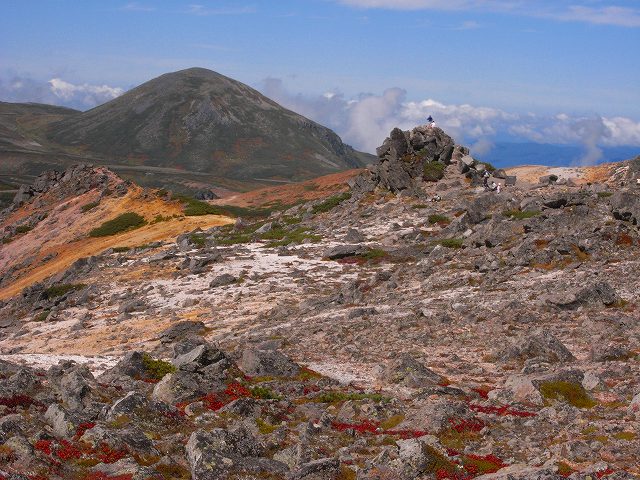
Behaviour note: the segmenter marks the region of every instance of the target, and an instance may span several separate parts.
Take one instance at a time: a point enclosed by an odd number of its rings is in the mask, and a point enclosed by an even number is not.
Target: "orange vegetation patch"
[[[158,241],[172,240],[182,233],[199,228],[205,229],[235,222],[232,218],[215,215],[208,215],[193,217],[172,217],[183,213],[181,202],[167,202],[138,187],[131,187],[129,192],[122,198],[104,198],[98,206],[88,212],[82,213],[81,206],[87,203],[85,196],[75,198],[52,210],[48,218],[41,222],[32,230],[16,241],[3,245],[0,254],[4,270],[26,258],[34,256],[38,259],[24,269],[15,273],[16,280],[0,290],[0,299],[6,299],[18,293],[24,288],[66,269],[74,262],[80,258],[96,255],[111,247],[134,247]],[[103,223],[125,212],[136,212],[150,222],[159,215],[169,219],[134,230],[107,237],[92,238],[88,236],[89,232]],[[41,260],[46,257],[51,258],[44,264]]]
[[[292,205],[301,202],[314,200],[330,196],[348,189],[347,183],[350,179],[363,172],[363,169],[355,169],[324,176],[302,182],[262,188],[248,192],[234,195],[217,200],[213,203],[224,205],[231,205],[243,207],[260,207],[278,204],[283,205]]]
[[[518,182],[523,183],[538,184],[540,176],[555,175],[560,179],[571,179],[577,184],[595,183],[597,182],[602,183],[608,181],[612,173],[612,167],[617,164],[608,163],[594,166],[556,167],[543,166],[539,165],[529,165],[514,167],[506,169],[507,174],[518,176]]]

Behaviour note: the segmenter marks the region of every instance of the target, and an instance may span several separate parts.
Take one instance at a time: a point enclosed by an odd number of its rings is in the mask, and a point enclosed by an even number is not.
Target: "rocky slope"
[[[274,213],[270,218],[187,232],[175,240],[122,252],[109,249],[6,300],[0,312],[0,346],[4,355],[0,385],[0,474],[8,478],[137,478],[441,479],[636,478],[640,473],[640,345],[638,264],[640,204],[640,158],[599,171],[600,183],[547,176],[507,187],[500,193],[482,191],[480,164],[441,130],[419,127],[410,132],[395,131],[379,150],[380,164],[350,180],[351,191]],[[508,172],[494,171],[495,181],[504,182]]]

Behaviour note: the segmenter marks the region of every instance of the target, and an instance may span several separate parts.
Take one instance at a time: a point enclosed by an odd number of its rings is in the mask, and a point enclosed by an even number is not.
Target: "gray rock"
[[[242,428],[232,432],[216,428],[208,432],[200,430],[192,433],[185,447],[186,455],[191,470],[192,478],[196,480],[216,480],[229,477],[230,472],[254,475],[246,478],[255,478],[261,475],[277,474],[283,476],[288,470],[287,466],[280,462],[261,457],[264,452],[264,448],[247,429]]]
[[[243,351],[241,359],[238,362],[238,366],[246,375],[255,376],[292,377],[298,375],[300,371],[300,367],[279,351],[269,350],[260,350],[253,348],[248,348]]]
[[[564,293],[552,295],[547,297],[547,302],[561,309],[568,310],[574,310],[583,306],[596,306],[600,305],[611,306],[620,300],[615,290],[606,282],[597,282],[597,283],[587,286],[575,292],[568,291]]]
[[[443,382],[444,378],[431,370],[418,361],[409,354],[406,353],[401,355],[399,359],[392,361],[382,374],[382,379],[393,384],[400,384],[412,388],[420,388],[428,386],[437,385]]]
[[[638,225],[640,220],[640,196],[636,193],[621,191],[623,192],[617,192],[610,198],[611,210],[614,217],[619,220],[629,222],[635,225]]]
[[[163,343],[173,343],[180,339],[192,336],[193,335],[202,335],[206,332],[206,327],[204,323],[200,321],[181,321],[171,326],[162,332],[159,336],[160,341]]]
[[[550,363],[565,362],[570,362],[576,359],[567,348],[555,337],[551,333],[540,331],[540,332],[528,333],[518,338],[510,345],[500,351],[497,355],[498,361],[505,361],[516,360],[525,361],[531,359],[536,359]]]
[[[330,248],[323,253],[322,257],[331,260],[335,260],[339,259],[358,255],[366,253],[369,249],[365,246],[355,244],[357,245],[340,245]]]
[[[301,465],[287,476],[287,480],[334,480],[340,472],[340,461],[336,458],[321,458],[323,459],[314,460]]]
[[[222,351],[210,344],[203,344],[196,347],[190,351],[178,356],[172,360],[173,365],[180,368],[198,369],[222,361],[226,361],[226,356]]]
[[[77,420],[74,420],[70,414],[62,408],[56,404],[51,404],[48,408],[44,415],[44,419],[52,428],[54,435],[59,438],[69,438],[75,433]]]
[[[349,243],[351,244],[355,244],[365,242],[366,238],[362,233],[357,230],[353,228],[349,228],[345,237],[344,236],[344,241]]]
[[[214,288],[230,285],[237,282],[237,278],[230,274],[226,273],[220,275],[216,277],[210,282],[209,287]]]
[[[135,410],[146,406],[148,402],[145,396],[137,392],[131,391],[124,397],[116,401],[109,409],[106,415],[106,420],[113,420],[122,415],[132,416]]]

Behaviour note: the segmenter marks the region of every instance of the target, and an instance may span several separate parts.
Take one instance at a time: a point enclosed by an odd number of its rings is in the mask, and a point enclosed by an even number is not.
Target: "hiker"
[[[431,128],[435,128],[436,124],[436,123],[432,116],[431,115],[427,118],[428,126]]]
[[[495,181],[492,181],[489,188],[491,192],[492,191],[495,191],[497,189],[497,185]]]
[[[490,174],[486,169],[483,174],[483,186],[485,191],[488,191],[489,188],[488,181],[490,177]]]
[[[498,183],[496,188],[496,192],[499,194],[500,194],[502,186],[501,187],[501,183]]]

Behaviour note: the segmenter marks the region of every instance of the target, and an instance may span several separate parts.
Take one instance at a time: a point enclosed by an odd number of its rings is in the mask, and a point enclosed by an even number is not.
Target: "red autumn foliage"
[[[367,420],[365,420],[360,423],[356,424],[333,422],[332,427],[337,430],[342,432],[348,430],[352,430],[359,433],[374,433],[372,434],[382,433],[378,431],[379,423]]]
[[[126,456],[128,452],[125,450],[116,450],[112,449],[109,445],[102,443],[98,449],[94,452],[96,457],[103,463],[111,464],[116,462]]]
[[[57,457],[64,461],[73,459],[81,458],[82,454],[81,450],[69,442],[65,440],[61,440],[59,446],[56,450],[55,453]]]
[[[39,440],[35,443],[34,447],[35,449],[40,451],[46,454],[47,455],[51,455],[52,451],[52,441],[48,440]]]
[[[25,395],[15,395],[11,397],[0,397],[0,406],[5,406],[10,409],[14,409],[18,407],[28,408],[32,405],[41,406],[40,402],[38,402],[29,396]]]
[[[241,397],[248,397],[252,396],[251,392],[245,387],[238,383],[231,383],[225,389],[224,393],[229,396],[234,400]]]
[[[417,438],[427,435],[428,432],[416,430],[381,430],[379,422],[365,420],[359,423],[347,423],[333,422],[332,427],[336,430],[343,432],[349,430],[362,434],[367,433],[375,435],[390,435],[399,436],[404,439]]]
[[[600,479],[606,476],[610,475],[614,473],[614,470],[610,468],[607,468],[607,469],[596,472],[595,475],[598,479]]]
[[[74,437],[76,440],[83,436],[86,431],[95,427],[97,423],[91,422],[85,422],[87,423],[82,423],[78,426],[76,430],[75,437]]]
[[[450,418],[448,420],[454,430],[459,433],[468,432],[478,432],[482,430],[485,426],[484,422],[478,419],[454,419]]]
[[[480,397],[484,399],[488,399],[488,394],[491,390],[490,388],[484,387],[479,387],[477,388],[472,388],[471,390],[477,393]]]

